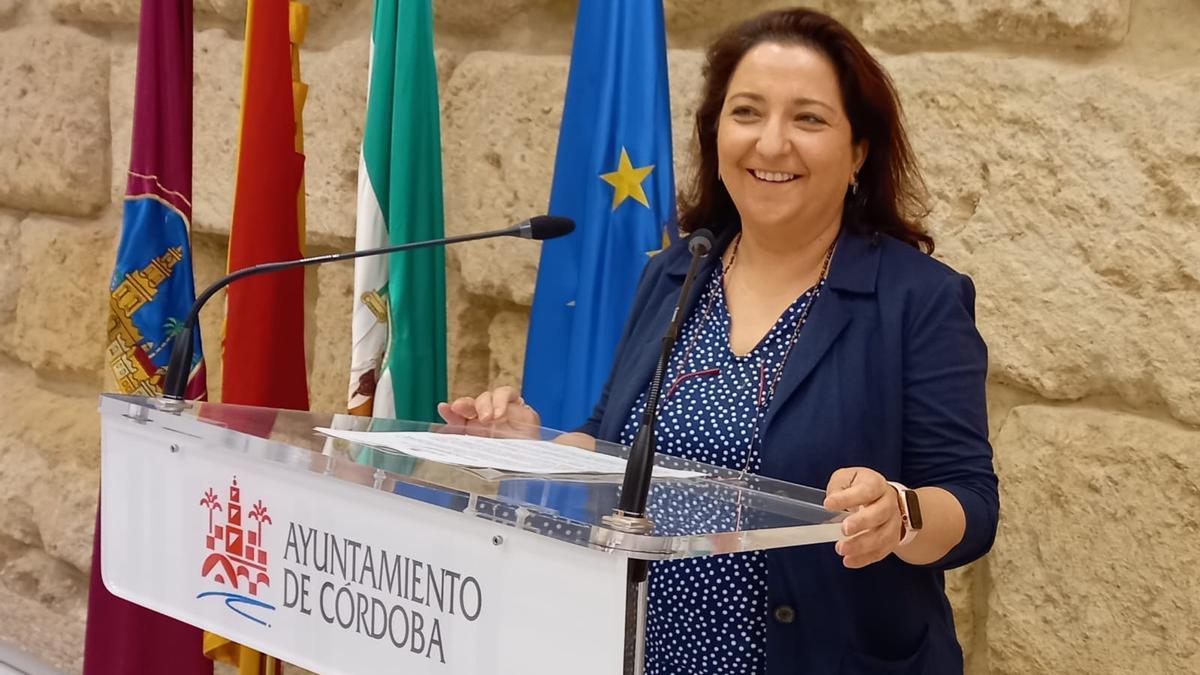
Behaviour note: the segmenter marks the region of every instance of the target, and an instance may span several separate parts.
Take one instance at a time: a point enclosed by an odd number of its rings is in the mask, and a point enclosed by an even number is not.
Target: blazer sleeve
[[[930,300],[914,315],[908,326],[905,346],[902,481],[911,487],[938,486],[955,495],[965,513],[965,531],[961,542],[929,567],[946,570],[969,563],[986,553],[992,546],[997,528],[999,509],[998,481],[994,471],[988,433],[986,399],[987,349],[974,323],[974,285],[968,277],[955,273],[944,278]]]
[[[609,395],[615,375],[619,372],[618,367],[627,351],[631,333],[638,317],[646,303],[654,284],[649,281],[653,274],[652,270],[659,261],[660,255],[649,262],[643,269],[637,285],[630,311],[626,319],[622,334],[615,350],[609,374],[589,418],[580,426],[572,431],[579,433],[585,433],[595,438],[598,436],[601,421],[604,415]]]

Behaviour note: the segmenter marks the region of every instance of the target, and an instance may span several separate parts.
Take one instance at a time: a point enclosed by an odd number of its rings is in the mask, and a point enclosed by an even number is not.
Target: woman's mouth
[[[755,168],[747,171],[758,180],[771,183],[787,183],[799,177],[797,174],[782,172],[756,170]]]

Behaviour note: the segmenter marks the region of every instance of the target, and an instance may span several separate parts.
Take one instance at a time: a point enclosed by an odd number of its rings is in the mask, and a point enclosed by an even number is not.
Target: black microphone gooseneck
[[[369,249],[261,264],[241,269],[223,277],[204,290],[192,305],[184,323],[174,340],[165,378],[163,398],[176,402],[183,402],[193,354],[193,331],[200,309],[217,292],[232,283],[249,276],[307,266],[431,247],[505,236],[510,236],[536,240],[545,240],[569,234],[576,226],[570,218],[554,216],[535,216],[509,228]]]
[[[625,518],[644,519],[653,470],[656,442],[656,426],[663,379],[683,320],[683,311],[701,263],[713,247],[713,235],[708,229],[701,229],[692,233],[686,240],[692,256],[668,329],[662,340],[662,345],[658,361],[652,376],[639,428],[631,448],[629,459],[624,476],[618,508],[619,514]],[[648,568],[648,561],[630,559],[630,582],[639,583],[646,579]]]

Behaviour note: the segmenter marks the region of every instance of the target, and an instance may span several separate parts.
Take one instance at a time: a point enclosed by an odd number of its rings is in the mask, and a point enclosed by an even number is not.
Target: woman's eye
[[[808,124],[823,124],[825,123],[824,119],[817,115],[810,113],[803,113],[796,116],[796,120]]]
[[[731,115],[737,117],[747,117],[752,116],[757,113],[754,109],[746,106],[737,106],[731,110]]]

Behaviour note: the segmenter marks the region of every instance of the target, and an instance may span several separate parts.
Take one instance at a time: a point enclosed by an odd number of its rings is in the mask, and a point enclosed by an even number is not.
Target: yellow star
[[[634,168],[625,149],[622,147],[617,171],[601,174],[600,178],[614,186],[612,209],[615,210],[622,202],[631,197],[648,208],[649,204],[641,183],[654,168],[654,165]]]

